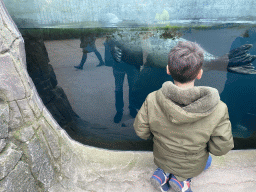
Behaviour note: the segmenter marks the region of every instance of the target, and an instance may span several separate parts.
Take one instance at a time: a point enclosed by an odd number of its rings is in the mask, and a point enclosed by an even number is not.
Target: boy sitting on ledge
[[[204,59],[203,50],[198,44],[187,41],[184,42],[179,42],[170,52],[168,56],[167,74],[172,76],[174,83],[170,81],[165,82],[160,89],[149,94],[135,118],[134,127],[137,135],[143,139],[148,139],[152,137],[154,142],[153,154],[155,163],[158,167],[150,179],[153,186],[158,190],[167,191],[171,188],[174,192],[192,192],[190,185],[191,178],[197,176],[211,165],[211,158],[209,152],[217,156],[223,155],[230,151],[234,146],[227,105],[220,100],[219,94],[217,89],[205,86],[194,86],[195,79],[201,79],[203,72],[202,67]]]

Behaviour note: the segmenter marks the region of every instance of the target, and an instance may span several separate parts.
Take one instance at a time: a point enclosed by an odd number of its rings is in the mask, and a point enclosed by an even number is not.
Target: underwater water
[[[205,62],[203,66],[204,71],[202,79],[195,82],[195,86],[210,86],[216,88],[219,92],[221,100],[227,104],[235,143],[235,149],[256,148],[256,62],[252,59],[256,52],[255,13],[256,3],[252,1],[233,1],[232,4],[225,0],[211,1],[199,0],[189,1],[168,1],[164,0],[138,1],[117,1],[101,0],[93,2],[87,1],[72,1],[64,0],[60,1],[44,0],[10,1],[4,0],[6,7],[24,37],[27,60],[27,69],[44,103],[53,116],[72,138],[82,143],[104,148],[130,150],[152,150],[152,141],[144,141],[135,134],[133,126],[134,117],[149,93],[159,89],[165,81],[172,81],[171,77],[166,74],[167,56],[168,52],[180,41],[190,41],[197,42],[205,51]],[[246,44],[253,45],[248,50],[240,49],[241,55],[232,56],[231,51]]]
[[[79,29],[73,30],[63,29],[59,31],[51,29],[21,29],[26,43],[35,37],[42,40],[46,50],[49,63],[53,68],[58,84],[64,91],[72,109],[76,115],[73,119],[63,126],[74,139],[86,144],[107,148],[130,150],[150,150],[151,142],[140,139],[135,133],[133,127],[134,117],[131,113],[130,108],[139,110],[146,97],[150,92],[160,89],[164,81],[172,81],[171,77],[166,74],[167,55],[171,48],[179,41],[189,40],[198,43],[205,51],[204,73],[202,79],[195,82],[196,86],[210,86],[215,88],[219,91],[221,99],[227,104],[234,138],[243,139],[243,144],[252,139],[256,130],[256,96],[256,72],[250,68],[240,69],[236,71],[229,70],[228,54],[232,49],[238,38],[239,42],[238,47],[244,44],[254,44],[253,38],[246,37],[244,43],[240,38],[252,26],[244,25],[227,26],[219,25],[214,27],[200,28],[192,27],[175,29],[151,28],[120,28],[112,31],[108,29]],[[111,47],[109,42],[112,38],[122,51],[123,57],[117,58]],[[115,117],[119,110],[124,111],[118,121]],[[247,52],[255,55],[254,46]],[[245,148],[254,148],[254,145],[247,144]],[[220,60],[219,64],[214,64],[214,60]],[[29,74],[33,77],[33,69]],[[238,145],[237,148],[244,148]],[[255,62],[251,62],[254,67]]]
[[[173,0],[98,0],[91,1],[71,0],[3,0],[10,14],[17,20],[17,24],[27,28],[40,27],[86,27],[129,27],[129,25],[135,25],[139,26],[147,24],[166,23],[177,25],[191,24],[189,23],[208,25],[219,23],[255,23],[256,12],[255,14],[256,4],[254,0],[232,0],[232,2],[225,0],[181,0],[177,1]]]

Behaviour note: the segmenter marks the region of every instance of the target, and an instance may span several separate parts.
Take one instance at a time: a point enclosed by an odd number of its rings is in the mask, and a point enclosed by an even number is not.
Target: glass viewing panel
[[[190,41],[197,42],[205,51],[204,73],[202,79],[196,81],[196,86],[210,86],[218,89],[222,101],[226,103],[228,107],[236,149],[256,148],[256,72],[255,68],[256,64],[256,28],[255,11],[256,5],[253,1],[235,1],[231,6],[225,0],[213,1],[196,0],[189,3],[185,0],[177,2],[164,0],[138,1],[82,1],[54,0],[30,1],[18,1],[14,3],[4,0],[7,9],[24,37],[27,57],[27,66],[29,74],[33,80],[44,103],[54,117],[73,139],[86,144],[111,149],[138,150],[152,150],[152,141],[145,141],[137,137],[133,128],[134,117],[148,94],[160,88],[165,81],[172,81],[171,77],[166,74],[167,54],[179,41]]]

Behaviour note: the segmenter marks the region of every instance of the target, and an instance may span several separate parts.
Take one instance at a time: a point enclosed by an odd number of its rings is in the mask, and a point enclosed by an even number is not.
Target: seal
[[[114,32],[105,43],[110,47],[110,51],[113,59],[108,61],[114,63],[114,65],[118,65],[121,61],[134,66],[141,71],[132,89],[131,97],[135,98],[135,102],[136,109],[140,109],[142,104],[149,93],[161,88],[162,84],[166,81],[172,80],[170,76],[166,74],[166,66],[168,62],[168,52],[180,41],[187,41],[176,33],[165,35],[165,31],[149,31],[143,32],[126,30]],[[206,51],[204,53],[204,57],[203,70],[206,71],[212,71],[210,70],[229,72],[226,74],[242,74],[249,77],[250,76],[256,74],[256,71],[252,63],[256,59],[256,55],[250,55],[248,51],[252,48],[252,44],[244,44],[231,50],[222,56],[218,57]]]
[[[150,66],[157,68],[165,68],[167,64],[168,56],[169,51],[180,41],[185,41],[187,40],[176,34],[167,36],[165,35],[165,31],[153,31],[142,33],[144,32],[137,32],[124,30],[113,33],[111,37],[113,49],[112,50],[112,56],[117,62],[124,61],[130,64],[134,65],[134,63],[138,66]],[[251,55],[247,52],[252,48],[253,44],[246,44],[234,49],[220,57],[215,56],[205,51],[204,56],[204,62],[203,67],[204,71],[214,70],[221,71],[225,71],[244,74],[256,74],[256,70],[252,63],[256,59],[256,55]],[[135,62],[142,59],[141,47],[147,52],[147,56],[146,61],[144,65],[140,62]]]

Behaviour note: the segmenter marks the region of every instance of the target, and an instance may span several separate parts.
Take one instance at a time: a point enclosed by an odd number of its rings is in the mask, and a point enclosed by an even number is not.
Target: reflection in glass
[[[234,62],[231,58],[229,64],[231,73],[227,73],[227,78],[224,89],[221,95],[222,100],[228,105],[229,109],[229,113],[233,128],[233,132],[234,136],[241,137],[248,137],[255,131],[256,125],[256,102],[255,97],[256,85],[255,66],[256,60],[249,63],[244,62],[246,61],[245,56],[239,55]],[[248,44],[252,45],[252,48],[243,51],[247,53],[246,57],[254,57],[251,55],[256,55],[256,37],[255,28],[251,28],[244,31],[242,35],[238,37],[233,41],[230,49],[233,50],[243,45]],[[247,72],[255,75],[243,75]],[[242,72],[242,74],[238,74],[238,70]]]
[[[73,66],[76,68],[82,70],[87,58],[87,54],[91,52],[94,52],[98,59],[100,63],[96,66],[99,66],[97,67],[105,65],[104,61],[103,61],[102,57],[98,51],[95,44],[96,38],[96,37],[93,33],[90,33],[86,34],[82,34],[80,40],[81,41],[80,48],[84,49],[83,50],[83,53],[81,61],[79,65],[77,66]]]
[[[137,137],[133,129],[133,120],[148,94],[160,88],[165,81],[172,81],[171,77],[166,74],[167,54],[178,42],[187,40],[194,41],[201,45],[205,50],[204,76],[200,81],[196,81],[197,86],[211,86],[217,88],[223,101],[227,104],[232,125],[236,148],[255,148],[256,114],[256,80],[255,61],[256,49],[254,28],[247,24],[232,25],[228,24],[212,26],[211,22],[215,24],[218,23],[213,14],[210,19],[189,19],[190,25],[185,27],[184,20],[180,20],[183,13],[179,13],[179,19],[175,21],[173,13],[167,16],[166,10],[159,5],[154,13],[146,11],[147,5],[138,4],[136,12],[130,7],[134,14],[130,15],[132,19],[125,19],[125,9],[122,14],[112,13],[102,8],[101,19],[91,14],[89,21],[85,21],[77,16],[75,21],[71,14],[65,14],[64,5],[60,9],[63,13],[58,12],[58,18],[53,18],[38,6],[34,9],[29,5],[31,18],[35,18],[36,10],[40,10],[42,14],[47,14],[47,18],[53,22],[39,23],[40,19],[31,21],[24,16],[21,11],[16,12],[25,17],[14,18],[20,29],[24,38],[27,58],[27,69],[44,103],[57,121],[73,138],[83,143],[106,148],[132,150],[151,150],[153,141],[144,141]],[[59,6],[51,1],[42,7],[48,6],[52,11]],[[144,14],[149,18],[153,18],[149,23],[158,27],[148,27]],[[178,21],[181,27],[166,25]],[[66,19],[64,23],[59,22],[65,15]],[[191,16],[186,11],[187,19]],[[70,0],[65,5],[72,4]],[[57,27],[55,28],[42,28],[44,27]],[[15,15],[15,11],[9,12]]]
[[[40,44],[42,51],[46,48],[49,56],[50,63],[53,67],[59,87],[62,87],[68,99],[63,103],[70,103],[70,107],[73,111],[70,116],[72,121],[68,121],[66,128],[73,137],[83,143],[109,148],[130,149],[140,149],[149,150],[151,145],[149,141],[142,141],[135,134],[133,128],[133,120],[145,99],[147,95],[151,92],[161,88],[163,82],[173,80],[166,73],[167,54],[172,47],[176,45],[178,41],[192,40],[196,41],[204,47],[206,46],[204,69],[206,71],[204,77],[201,81],[196,82],[198,86],[209,85],[218,89],[221,94],[221,99],[229,106],[230,118],[232,123],[234,136],[243,139],[250,136],[255,130],[255,118],[251,118],[255,113],[253,107],[247,107],[244,113],[250,115],[247,117],[237,112],[240,104],[243,105],[246,103],[241,102],[241,96],[245,102],[253,102],[252,98],[255,93],[255,84],[251,84],[256,73],[252,64],[255,58],[252,46],[246,44],[254,44],[247,41],[237,45],[236,47],[230,47],[235,38],[229,40],[230,44],[224,44],[216,36],[223,31],[239,35],[245,29],[235,28],[230,29],[222,28],[210,28],[206,30],[196,30],[191,28],[178,30],[169,29],[165,30],[132,30],[126,29],[91,33],[90,29],[85,33],[84,28],[75,39],[57,40],[49,39]],[[202,40],[202,36],[207,36],[207,33],[215,34],[216,40],[223,47],[217,53],[215,46],[212,47]],[[84,51],[88,43],[82,44],[84,36],[92,38],[93,49]],[[28,42],[31,42],[33,38],[24,34],[26,45],[27,56],[36,49],[29,49]],[[247,97],[233,93],[239,88],[243,89],[245,87],[252,92],[243,92]],[[245,85],[232,81],[231,75],[236,77],[232,78],[236,80],[238,75],[244,82],[247,78],[249,82]],[[80,63],[83,70],[73,69],[74,63]],[[31,71],[31,77],[38,76],[31,68],[28,61],[28,70]],[[105,61],[103,66],[97,67],[101,62],[102,57]],[[90,54],[96,50],[100,54],[100,58],[95,54]],[[36,31],[37,36],[34,40],[40,42],[36,38],[40,39]],[[241,118],[244,122],[247,118],[247,124],[241,122]],[[83,59],[86,52],[86,63]],[[233,109],[233,106],[237,106],[237,109]],[[231,86],[232,82],[236,89]],[[239,67],[244,67],[244,69],[239,69]],[[234,98],[229,96],[234,94]],[[233,105],[234,101],[238,105]],[[238,62],[243,58],[241,63]],[[119,146],[115,144],[119,142]],[[234,67],[237,67],[234,72]],[[214,55],[210,53],[213,51]]]

